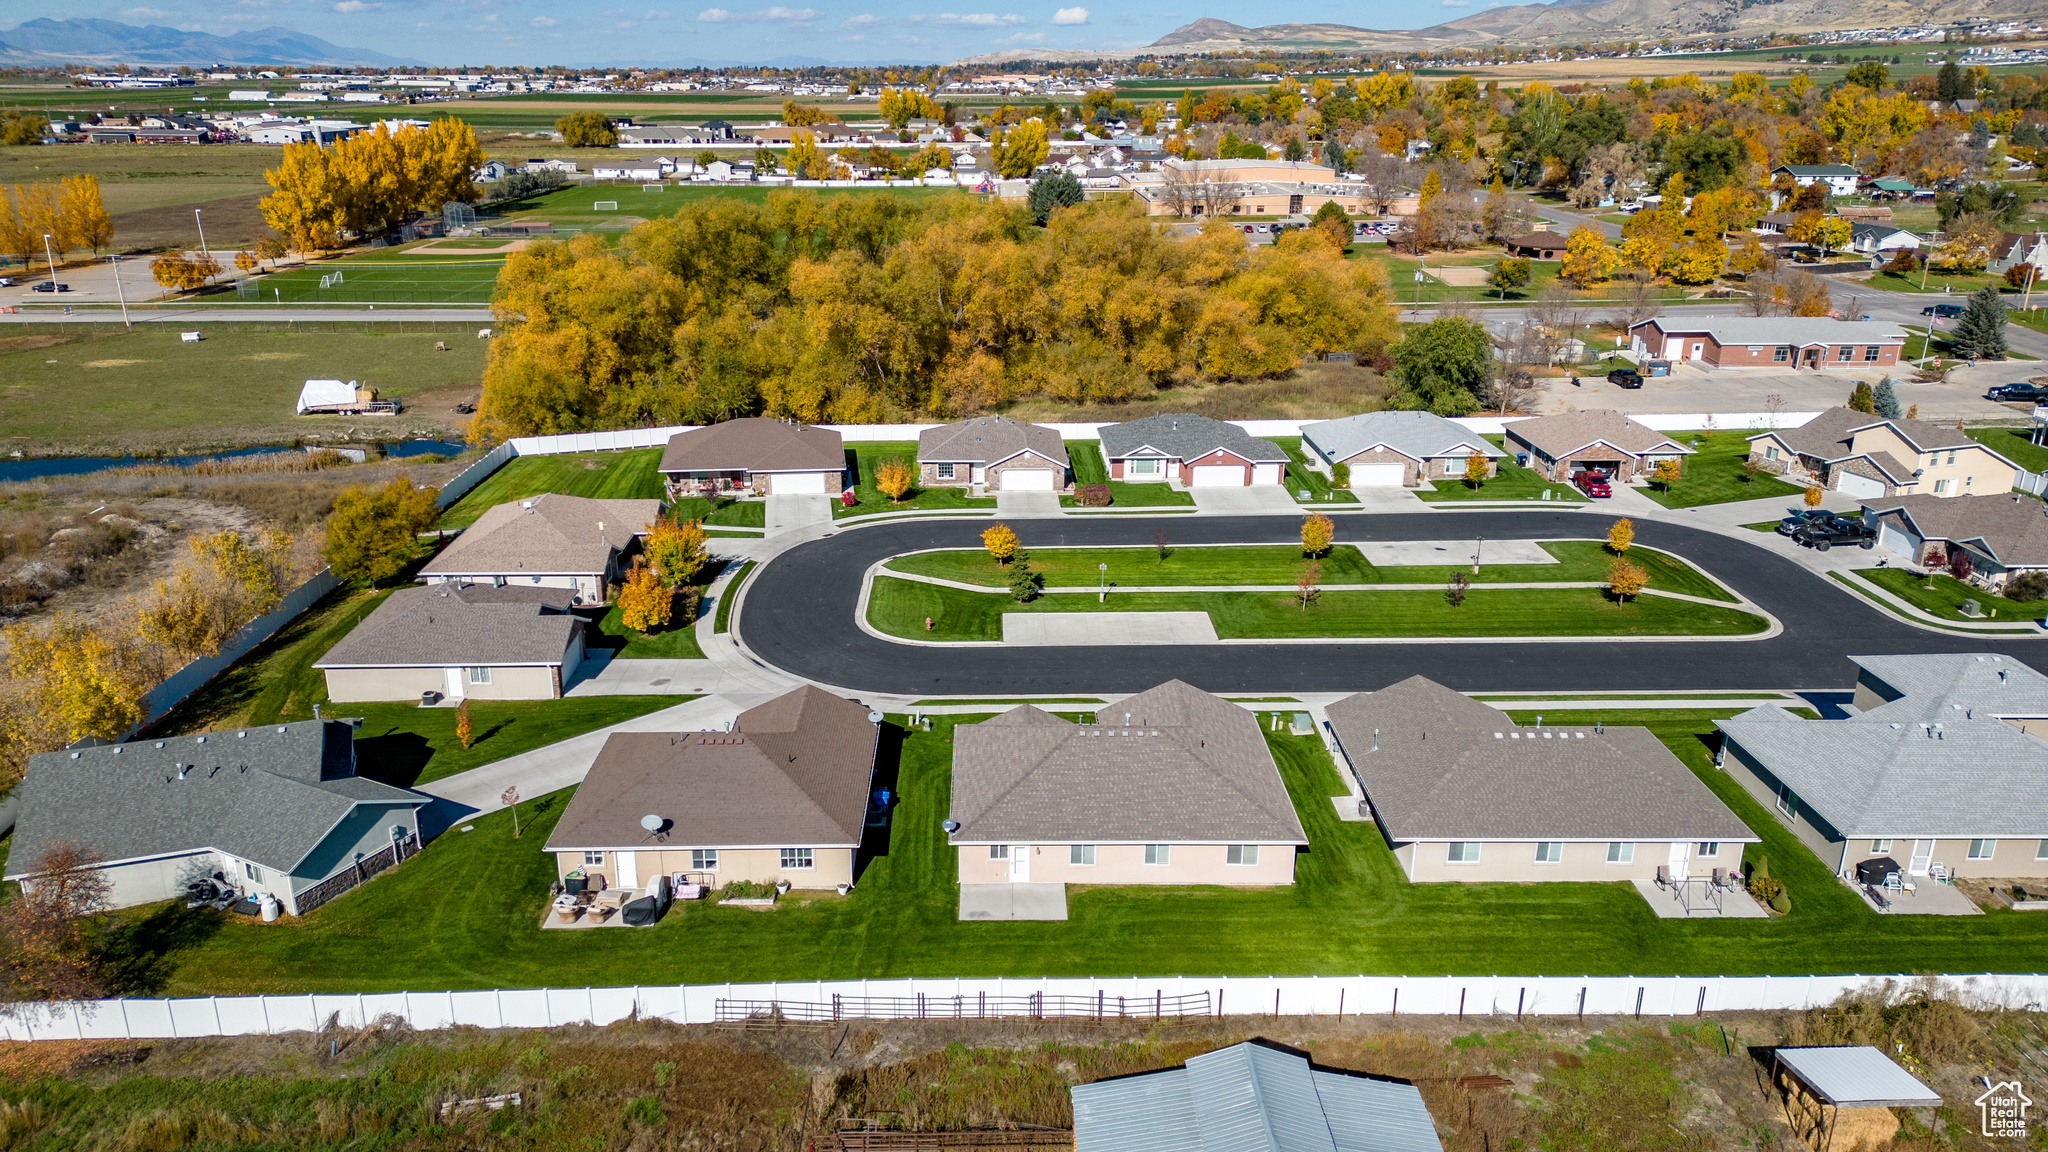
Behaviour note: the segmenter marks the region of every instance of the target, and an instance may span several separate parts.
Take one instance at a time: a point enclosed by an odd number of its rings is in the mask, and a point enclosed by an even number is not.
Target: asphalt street
[[[1391,643],[1112,647],[952,648],[893,643],[863,632],[854,621],[862,573],[891,555],[927,548],[977,548],[984,520],[951,522],[925,520],[842,530],[767,560],[750,581],[734,628],[757,658],[796,675],[848,690],[923,695],[1137,692],[1174,676],[1214,692],[1370,691],[1419,673],[1460,691],[1602,692],[1648,690],[1834,689],[1855,679],[1848,655],[1938,652],[1998,652],[2048,671],[2048,642],[2022,638],[1983,640],[1914,628],[1778,555],[1739,539],[1671,524],[1638,520],[1636,542],[1686,557],[1782,621],[1785,632],[1771,639],[1718,641]],[[1299,527],[1290,517],[1105,517],[1021,520],[1014,524],[1026,549],[1071,545],[1150,546],[1161,528],[1175,545],[1293,542]],[[1604,538],[1609,519],[1584,513],[1504,511],[1337,516],[1337,541],[1465,538],[1526,539]]]

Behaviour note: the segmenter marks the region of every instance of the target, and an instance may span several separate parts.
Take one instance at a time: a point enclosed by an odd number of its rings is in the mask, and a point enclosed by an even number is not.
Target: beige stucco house
[[[1690,447],[1615,410],[1591,409],[1515,421],[1506,425],[1504,438],[1508,450],[1519,455],[1525,466],[1554,482],[1568,482],[1577,470],[1599,470],[1620,484],[1648,477],[1662,460],[1680,460],[1693,453]]]
[[[650,499],[594,499],[556,494],[546,494],[493,506],[421,569],[421,579],[428,582],[570,589],[574,605],[604,605],[624,575],[637,538],[645,534],[661,512],[661,501]]]
[[[1646,728],[1593,725],[1522,727],[1492,707],[1418,675],[1376,692],[1356,694],[1329,706],[1328,718],[1377,823],[1411,882],[1687,880],[1740,869],[1744,847],[1760,839]]]
[[[546,843],[562,878],[579,871],[597,887],[644,889],[654,876],[694,873],[715,888],[736,880],[770,883],[786,881],[795,888],[829,888],[854,882],[873,778],[879,729],[866,707],[808,685],[741,713],[730,732],[623,732],[610,735]]]
[[[1863,504],[1864,521],[1878,528],[1877,544],[1912,563],[1942,566],[1959,550],[1968,557],[1971,566],[1966,582],[2001,595],[2012,578],[2023,573],[2048,571],[2048,521],[2039,502],[2014,493],[1945,497],[1918,495],[1866,500]]]
[[[558,699],[584,659],[585,623],[569,611],[576,593],[564,587],[442,583],[396,591],[314,664],[325,676],[329,699],[336,702],[420,700],[425,692],[440,693],[447,701]]]
[[[1836,406],[1797,428],[1766,431],[1749,437],[1751,458],[1769,471],[1796,483],[1815,484],[1862,499],[1913,495],[1948,497],[1976,494],[2002,494],[2011,490],[2019,468],[2011,461],[1951,426],[1900,417],[1884,418]]]
[[[1482,457],[1487,477],[1497,474],[1498,462],[1509,455],[1481,435],[1432,412],[1390,410],[1307,424],[1301,428],[1301,442],[1311,468],[1330,473],[1338,463],[1347,466],[1349,488],[1419,486],[1425,481],[1435,479],[1454,481],[1464,478],[1470,456]]]
[[[846,485],[846,462],[841,435],[836,430],[763,417],[733,419],[672,435],[659,465],[671,498],[703,493],[768,495],[815,494],[838,496]]]
[[[927,429],[920,434],[917,455],[921,487],[965,487],[984,484],[989,491],[1070,491],[1073,485],[1068,454],[1057,429],[998,416],[984,416]]]
[[[1095,723],[1074,724],[1027,705],[955,731],[948,843],[957,849],[960,884],[1034,883],[1279,885],[1293,883],[1295,854],[1307,841],[1253,713],[1176,679],[1099,711]]]

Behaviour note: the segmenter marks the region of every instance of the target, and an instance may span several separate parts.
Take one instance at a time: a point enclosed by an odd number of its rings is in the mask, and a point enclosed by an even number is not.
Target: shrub
[[[1333,487],[1342,488],[1348,488],[1350,484],[1350,472],[1348,463],[1340,462],[1332,465],[1331,482]]]
[[[1113,500],[1111,490],[1107,484],[1088,484],[1079,486],[1076,496],[1078,502],[1084,507],[1106,507],[1111,505]]]
[[[2031,602],[2040,600],[2048,595],[2048,572],[2035,570],[2024,572],[2010,580],[2005,587],[2004,596],[2008,599],[2021,602]]]
[[[1770,907],[1775,911],[1781,914],[1789,913],[1791,909],[1791,903],[1788,891],[1784,889],[1781,882],[1773,880],[1772,883],[1779,885],[1779,890],[1769,901]]]
[[[770,884],[744,880],[736,880],[724,885],[718,892],[718,899],[754,899],[771,898],[777,895],[774,886]]]

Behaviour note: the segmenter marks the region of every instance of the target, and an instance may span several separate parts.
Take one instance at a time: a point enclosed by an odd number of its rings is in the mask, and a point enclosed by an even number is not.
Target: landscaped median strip
[[[1831,578],[1902,619],[1926,629],[1971,635],[2041,636],[2045,633],[2040,625],[2016,627],[2000,622],[1945,621],[1931,615],[1853,572],[1829,571]]]

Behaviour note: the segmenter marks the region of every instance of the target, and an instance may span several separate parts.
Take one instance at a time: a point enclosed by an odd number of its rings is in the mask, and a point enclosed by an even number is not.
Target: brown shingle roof
[[[1099,711],[1099,724],[1075,725],[1024,705],[982,723],[955,728],[951,815],[960,825],[951,842],[1148,843],[1307,843],[1254,714],[1176,679]]]
[[[1629,455],[1640,455],[1654,449],[1690,454],[1691,450],[1679,442],[1638,422],[1615,410],[1594,409],[1514,421],[1506,426],[1506,434],[1546,453],[1556,459],[1597,442],[1603,442]]]
[[[1946,496],[1912,495],[1863,502],[1867,514],[1899,516],[1921,538],[1973,544],[2004,566],[2048,566],[2048,518],[2039,502],[2010,495],[1985,495]]]
[[[1028,450],[1062,465],[1069,464],[1067,451],[1057,430],[1004,417],[979,417],[929,429],[919,435],[918,462],[962,462],[989,464],[1005,460]]]
[[[677,434],[668,441],[660,466],[661,472],[751,472],[843,470],[845,463],[841,435],[836,431],[766,418],[739,418]]]
[[[396,591],[314,664],[314,668],[353,667],[550,665],[563,663],[567,648],[584,626],[575,616],[547,610],[560,597],[516,599],[502,595],[507,590],[439,584]]]
[[[1845,459],[1854,454],[1850,447],[1853,430],[1887,423],[1922,451],[1975,446],[1977,442],[1951,427],[1926,421],[1900,417],[1884,418],[1838,406],[1824,411],[1797,428],[1779,429],[1751,435],[1750,441],[1771,435],[1796,452],[1826,461]]]
[[[1758,838],[1646,728],[1610,727],[1601,732],[1582,726],[1519,728],[1503,713],[1418,675],[1377,692],[1354,695],[1329,706],[1328,717],[1380,821],[1392,840],[1644,840],[1753,841]]]
[[[545,850],[782,847],[854,847],[861,839],[874,767],[878,727],[869,721],[867,708],[808,685],[738,715],[731,733],[618,732],[610,736],[550,837]],[[669,821],[662,831],[651,834],[640,822],[648,814]]]
[[[660,501],[651,499],[594,499],[558,494],[547,494],[492,507],[421,570],[423,576],[462,575],[604,575],[616,551],[646,529],[660,513]]]

